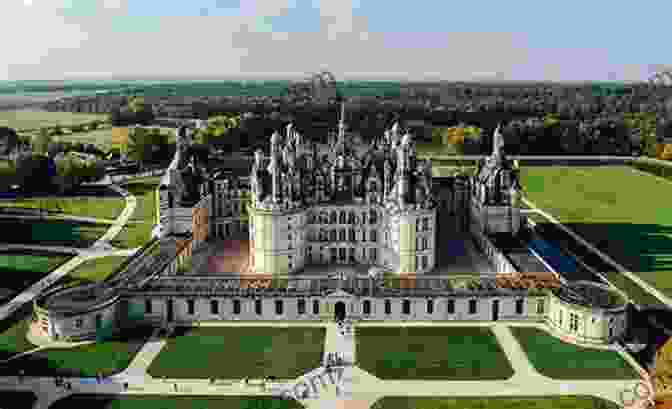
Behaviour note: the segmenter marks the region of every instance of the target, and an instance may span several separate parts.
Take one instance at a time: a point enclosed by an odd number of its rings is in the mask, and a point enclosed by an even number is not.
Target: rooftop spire
[[[498,124],[493,136],[493,147],[492,156],[495,157],[502,157],[503,155],[502,149],[504,145],[504,142],[503,137],[500,130],[502,124]]]
[[[338,129],[338,142],[340,145],[340,143],[344,142],[345,122],[345,103],[343,100],[341,103],[341,110]]]

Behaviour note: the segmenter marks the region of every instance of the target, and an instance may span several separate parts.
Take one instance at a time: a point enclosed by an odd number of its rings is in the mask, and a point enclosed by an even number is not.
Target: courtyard
[[[359,367],[381,379],[410,380],[414,379],[431,380],[501,380],[510,378],[515,373],[509,361],[490,329],[481,327],[357,327],[356,347],[357,363]]]
[[[319,366],[323,355],[325,332],[325,328],[292,327],[288,328],[261,327],[208,327],[196,328],[186,327],[178,328],[174,337],[169,338],[164,348],[146,370],[151,376],[159,378],[211,378],[224,379],[261,378],[274,375],[277,379],[293,379]]]
[[[536,328],[510,326],[511,331],[520,344],[531,363],[540,374],[555,379],[638,379],[639,375],[617,352],[605,350],[584,348],[564,342],[540,329]]]

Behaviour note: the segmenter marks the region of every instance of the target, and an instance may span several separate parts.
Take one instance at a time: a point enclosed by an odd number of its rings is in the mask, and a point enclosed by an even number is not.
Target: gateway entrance
[[[345,319],[346,315],[346,306],[344,302],[340,301],[335,304],[335,310],[334,308],[335,313],[335,317],[334,317],[336,321],[342,321]]]

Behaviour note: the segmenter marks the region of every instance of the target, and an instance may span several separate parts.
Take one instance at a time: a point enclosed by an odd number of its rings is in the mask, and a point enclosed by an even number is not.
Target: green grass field
[[[0,360],[6,359],[19,353],[25,352],[35,348],[35,346],[27,340],[26,335],[29,326],[30,316],[26,317],[22,317],[2,323],[2,327],[0,335]]]
[[[86,407],[102,409],[300,409],[304,407],[295,400],[283,400],[279,398],[267,397],[225,396],[168,396],[146,395],[127,396],[93,395],[82,394],[70,396],[55,402],[49,409],[70,409],[76,407]]]
[[[121,248],[132,248],[144,245],[151,237],[151,232],[156,222],[156,199],[155,192],[160,181],[160,177],[153,177],[134,180],[123,187],[137,197],[137,205],[135,210],[129,221],[130,221],[111,243],[114,245]]]
[[[533,366],[543,375],[556,379],[638,379],[639,375],[617,352],[584,348],[564,342],[557,338],[537,328],[511,326],[511,330],[525,352]]]
[[[129,332],[106,341],[83,345],[72,348],[57,348],[42,350],[18,358],[8,362],[5,366],[0,367],[0,374],[16,374],[19,369],[24,370],[26,375],[33,376],[52,376],[59,375],[63,376],[94,377],[99,373],[110,375],[120,372],[127,367],[153,330],[149,327],[145,329]]]
[[[47,275],[47,274],[73,257],[72,255],[61,254],[28,252],[2,252],[0,255],[0,273],[3,278],[0,288],[8,289],[15,292],[19,292],[27,288]]]
[[[4,235],[2,241],[6,243],[52,245],[56,246],[89,247],[97,240],[102,237],[109,227],[109,225],[103,224],[81,223],[67,221],[55,220],[40,222],[32,220],[25,221],[10,219],[0,219],[0,230],[11,231],[12,235]]]
[[[62,284],[71,285],[77,285],[73,283],[85,284],[103,281],[112,275],[124,262],[127,258],[123,256],[108,256],[99,258],[88,260],[81,264],[67,275],[67,280]]]
[[[90,114],[63,112],[29,111],[28,110],[17,110],[13,111],[0,111],[0,126],[5,126],[21,130],[29,130],[44,127],[49,127],[57,125],[66,126],[82,124],[88,123],[95,120],[106,120],[108,115],[96,114]]]
[[[175,338],[170,338],[162,351],[149,366],[148,373],[155,377],[182,378],[213,378],[223,379],[262,378],[268,376],[274,376],[279,379],[293,379],[319,366],[324,348],[325,328],[233,327],[209,327],[207,328],[182,328]]]
[[[44,209],[50,214],[57,215],[68,215],[89,217],[113,220],[120,215],[125,206],[125,202],[123,198],[105,197],[93,197],[60,197],[38,198],[30,198],[10,200],[4,199],[0,200],[0,207],[5,208]]]
[[[672,211],[666,204],[672,196],[672,182],[643,173],[626,166],[576,167],[550,167],[525,167],[521,169],[521,181],[528,199],[541,209],[547,212],[619,263],[668,295],[672,295]]]
[[[426,398],[404,397],[386,397],[379,400],[371,406],[371,409],[619,409],[618,405],[602,399],[588,396],[565,396],[543,397],[525,396],[521,397],[506,397],[486,398],[472,397],[446,398],[430,397]]]
[[[494,336],[488,328],[468,327],[435,328],[427,327],[408,328],[400,327],[362,327],[357,329],[356,347],[358,366],[382,379],[469,380],[484,380],[507,379],[513,376],[514,372],[505,354]]]

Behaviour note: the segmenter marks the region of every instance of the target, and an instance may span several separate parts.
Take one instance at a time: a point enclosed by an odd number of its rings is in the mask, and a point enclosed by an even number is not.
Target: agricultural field
[[[541,374],[554,379],[637,379],[640,375],[617,352],[604,350],[584,348],[564,342],[557,338],[537,328],[514,326],[510,328],[512,333],[516,338],[532,364]]]
[[[356,350],[360,367],[381,379],[405,380],[410,379],[437,380],[499,380],[511,378],[514,372],[503,350],[490,330],[482,327],[361,327],[357,329]]]
[[[99,114],[69,113],[71,112],[51,112],[35,110],[16,110],[12,111],[0,111],[0,126],[5,126],[16,129],[18,131],[38,129],[42,127],[50,127],[58,125],[67,127],[67,126],[84,124],[89,123],[95,120],[107,121],[107,115]]]
[[[182,378],[193,378],[242,379],[246,377],[258,379],[273,375],[278,379],[293,379],[319,366],[323,353],[325,332],[325,328],[301,327],[284,328],[276,327],[201,327],[199,328],[179,328],[174,337],[169,339],[165,347],[148,368],[148,373],[155,377]],[[222,364],[212,365],[214,361]]]
[[[637,170],[627,166],[575,167],[521,167],[521,181],[526,197],[538,207],[548,213],[629,270],[667,295],[672,295],[672,212],[667,204],[672,196],[672,182]]]

